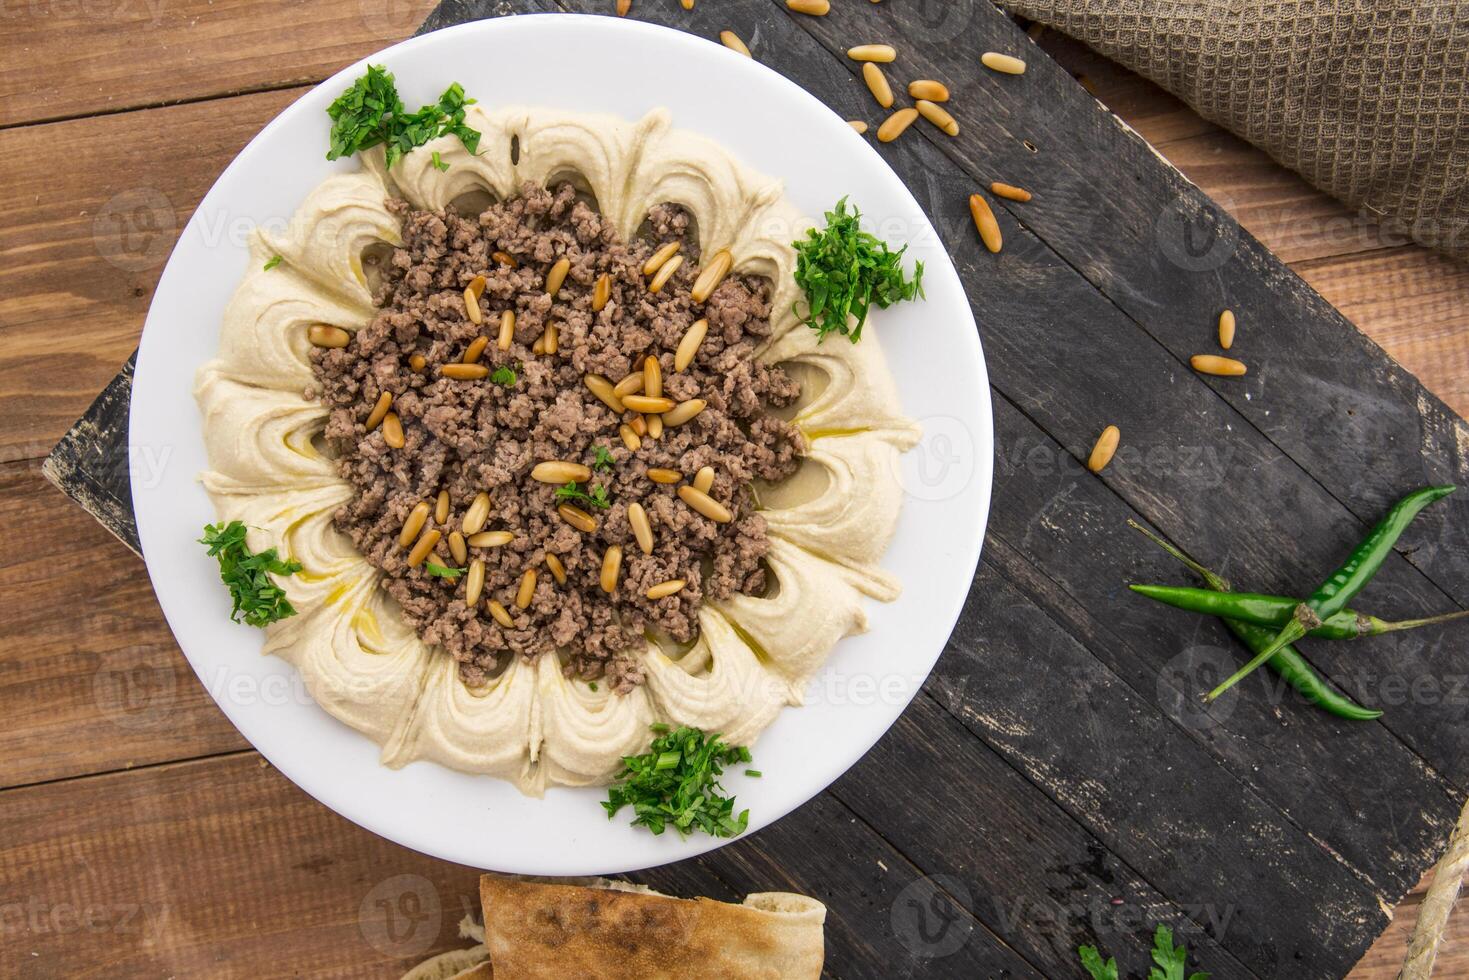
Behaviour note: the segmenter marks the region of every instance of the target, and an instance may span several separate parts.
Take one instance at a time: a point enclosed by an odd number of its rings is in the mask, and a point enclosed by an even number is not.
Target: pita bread
[[[522,980],[592,976],[605,980],[656,980],[660,978],[718,978],[722,980],[796,980],[820,977],[824,958],[823,928],[826,906],[812,898],[788,893],[756,893],[737,905],[705,899],[681,900],[622,883],[595,879],[590,885],[546,882],[486,874],[481,879],[481,897],[485,919],[485,940],[495,980]]]

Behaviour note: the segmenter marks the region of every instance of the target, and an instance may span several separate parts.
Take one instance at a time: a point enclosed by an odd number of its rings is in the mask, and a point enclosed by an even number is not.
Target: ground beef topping
[[[700,304],[690,295],[699,269],[696,232],[687,210],[667,204],[655,207],[635,240],[625,243],[568,182],[549,189],[533,186],[477,215],[415,210],[400,200],[388,204],[402,222],[403,245],[377,263],[376,317],[343,348],[313,348],[314,392],[331,411],[324,436],[355,496],[334,513],[334,523],[383,575],[382,582],[420,636],[455,656],[465,682],[480,685],[517,656],[560,655],[565,673],[625,693],[644,680],[637,660],[627,654],[649,636],[682,644],[694,640],[703,599],[765,590],[766,523],[754,509],[752,481],[780,481],[793,473],[805,448],[797,430],[768,411],[794,402],[800,388],[787,374],[753,357],[770,330],[769,281],[731,274]],[[587,386],[588,374],[617,383],[643,370],[645,356],[657,359],[665,398],[677,403],[703,398],[707,406],[689,421],[654,434],[656,415],[614,411]],[[732,516],[718,524],[683,499],[704,466],[715,474],[707,494]],[[656,293],[643,266],[662,246],[677,241],[682,262]],[[537,481],[531,471],[547,460],[580,464],[591,472],[572,487]],[[696,320],[708,326],[692,364],[676,372],[674,353]],[[481,493],[491,502],[481,531],[510,533],[512,540],[465,534],[465,521]],[[642,552],[628,513],[638,503],[653,534],[652,554]],[[623,553],[611,594],[600,583],[612,548]],[[546,278],[562,258],[568,261],[564,283],[553,299]],[[502,312],[515,313],[510,348],[500,348]],[[479,324],[469,316],[465,289],[480,285]],[[649,589],[679,579],[686,584],[677,593],[652,600]],[[594,312],[598,279],[608,278],[607,303]],[[676,482],[655,482],[648,470],[676,470]],[[466,603],[482,567],[483,583],[478,601]],[[382,393],[391,393],[391,412],[380,421]],[[467,352],[485,371],[463,368]],[[415,546],[430,557],[413,564]]]

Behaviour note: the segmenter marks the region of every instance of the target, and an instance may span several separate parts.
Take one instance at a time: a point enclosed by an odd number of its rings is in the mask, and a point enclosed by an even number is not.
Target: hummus
[[[253,549],[275,547],[303,570],[279,582],[299,614],[266,628],[265,650],[293,663],[320,706],[381,744],[383,763],[395,767],[420,759],[512,780],[523,792],[538,794],[547,786],[602,784],[612,779],[622,756],[644,751],[653,721],[719,732],[729,744],[751,745],[784,705],[800,704],[805,685],[841,637],[866,629],[865,601],[896,599],[899,584],[877,566],[897,522],[901,498],[896,457],[917,440],[918,428],[903,416],[874,330],[855,346],[840,338],[824,344],[795,317],[794,240],[812,225],[784,199],[780,182],[751,171],[701,135],[671,128],[661,109],[633,124],[614,117],[517,106],[488,111],[475,106],[465,122],[482,133],[479,153],[471,156],[455,137],[437,139],[384,170],[380,149],[365,154],[361,170],[330,177],[310,193],[284,233],[255,233],[248,273],[225,311],[218,358],[200,369],[196,383],[210,468],[202,478],[222,520],[245,522]],[[801,469],[790,481],[754,488],[769,529],[771,587],[763,597],[739,594],[700,607],[698,639],[687,649],[664,649],[651,640],[628,654],[642,660],[647,683],[622,696],[563,676],[557,657],[519,659],[478,688],[465,685],[453,657],[420,641],[379,583],[379,574],[333,526],[332,513],[354,493],[319,446],[328,408],[303,394],[313,383],[307,328],[321,323],[354,332],[376,315],[362,253],[399,242],[400,227],[384,202],[397,195],[419,209],[442,209],[473,191],[504,200],[527,180],[543,185],[569,178],[585,188],[627,241],[654,205],[673,202],[693,213],[702,255],[730,250],[736,271],[766,277],[772,282],[772,338],[758,358],[799,376],[805,394],[788,413],[810,447]]]

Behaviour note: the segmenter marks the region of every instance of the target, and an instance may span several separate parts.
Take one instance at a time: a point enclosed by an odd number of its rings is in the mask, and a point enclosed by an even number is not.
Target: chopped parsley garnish
[[[1166,926],[1160,924],[1156,929],[1151,957],[1154,965],[1148,973],[1147,980],[1209,980],[1210,974],[1203,972],[1187,973],[1187,952],[1184,946],[1173,946],[1173,932]],[[1119,980],[1118,965],[1114,957],[1103,962],[1102,953],[1094,946],[1084,945],[1078,948],[1078,954],[1082,964],[1093,980]]]
[[[602,803],[611,820],[624,806],[633,806],[635,816],[631,823],[661,835],[669,824],[683,837],[696,830],[718,837],[734,837],[747,828],[749,810],[734,814],[734,799],[725,797],[718,779],[725,766],[752,760],[748,748],[726,746],[717,734],[707,736],[698,729],[683,727],[669,734],[666,726],[650,726],[657,735],[646,754],[624,757],[618,783],[609,788],[609,798]]]
[[[290,576],[303,567],[296,560],[282,561],[274,548],[253,554],[246,543],[247,526],[237,520],[221,526],[206,525],[200,542],[207,546],[209,555],[218,558],[221,579],[229,589],[232,599],[231,621],[262,627],[295,614],[295,609],[286,598],[284,590],[270,578],[270,574]]]
[[[283,257],[278,254],[274,255],[264,263],[263,271],[269,271],[281,264],[283,261]]]
[[[439,150],[431,151],[431,160],[434,167],[442,172],[447,171],[450,165],[442,160]]]
[[[475,101],[465,98],[463,88],[457,82],[450,85],[435,104],[421,107],[416,113],[408,114],[397,92],[393,76],[381,66],[369,66],[366,73],[359,78],[330,105],[327,111],[333,122],[327,159],[332,160],[382,144],[385,148],[385,162],[389,168],[403,155],[435,138],[448,134],[456,135],[469,153],[475,154],[481,134],[464,123],[465,109]],[[439,167],[440,162],[435,154],[434,164]]]
[[[518,382],[518,375],[515,369],[508,366],[502,366],[497,368],[491,374],[489,379],[492,383],[506,387],[512,387]]]
[[[756,778],[760,778],[764,774],[759,770],[751,769],[747,769],[743,771],[747,777]]]
[[[593,454],[594,458],[591,467],[594,471],[607,472],[611,470],[614,462],[611,450],[602,445],[597,445],[593,447]]]
[[[598,683],[592,680],[589,684],[589,689],[593,692],[598,692]]]
[[[465,569],[461,568],[448,567],[432,562],[425,562],[425,571],[431,576],[450,579],[455,579],[464,573]]]
[[[923,262],[915,263],[912,280],[907,279],[900,264],[906,245],[894,252],[883,241],[860,229],[860,213],[854,206],[849,214],[845,196],[826,215],[826,230],[809,229],[806,238],[792,243],[798,255],[795,279],[805,293],[809,311],[801,319],[824,339],[833,332],[848,336],[852,343],[858,342],[871,306],[885,308],[897,302],[922,297]]]
[[[581,491],[576,482],[569,482],[563,486],[558,487],[555,492],[555,499],[559,501],[578,501],[583,502],[594,508],[603,510],[610,509],[610,501],[606,487],[599,485],[591,485],[588,491]]]

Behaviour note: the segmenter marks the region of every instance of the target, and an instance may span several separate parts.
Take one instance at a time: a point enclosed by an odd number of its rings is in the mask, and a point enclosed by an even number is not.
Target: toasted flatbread
[[[739,905],[705,899],[683,900],[616,882],[595,880],[590,884],[549,883],[487,874],[481,877],[481,897],[485,919],[485,939],[495,980],[530,980],[536,978],[596,977],[600,980],[656,980],[660,978],[739,980],[795,980],[820,977],[823,962],[825,905],[811,898],[787,893],[752,893]]]

